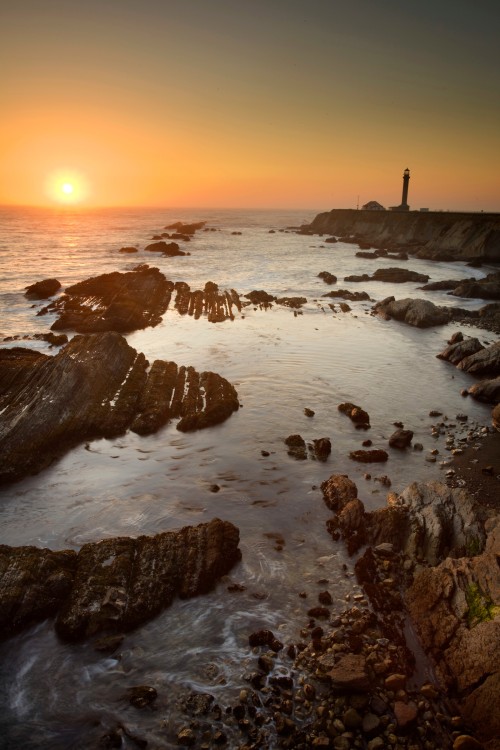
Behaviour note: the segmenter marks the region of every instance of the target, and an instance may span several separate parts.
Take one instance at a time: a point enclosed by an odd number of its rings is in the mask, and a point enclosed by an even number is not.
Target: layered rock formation
[[[312,223],[303,229],[304,233],[332,234],[338,237],[349,237],[368,245],[379,246],[389,249],[403,249],[420,257],[434,259],[481,259],[492,261],[500,261],[500,216],[496,214],[451,213],[447,212],[421,212],[361,211],[345,209],[335,209],[316,216]]]
[[[177,428],[184,431],[197,429],[220,423],[239,407],[236,391],[228,381],[213,372],[198,373],[194,368],[179,367],[173,362],[155,361],[148,372],[148,363],[142,353],[137,353],[119,333],[109,333],[76,336],[54,357],[38,354],[21,349],[0,350],[0,482],[9,482],[38,471],[50,464],[53,459],[84,440],[121,435],[129,428],[141,434],[153,432],[173,418],[180,418]]]
[[[58,552],[32,547],[17,547],[0,546],[0,638],[8,637],[48,617],[56,617],[56,630],[63,640],[76,641],[102,633],[127,632],[150,620],[171,604],[175,596],[188,598],[209,592],[221,576],[226,575],[241,558],[238,529],[229,522],[215,519],[207,523],[149,536],[112,538],[84,545],[78,553],[68,550]]]

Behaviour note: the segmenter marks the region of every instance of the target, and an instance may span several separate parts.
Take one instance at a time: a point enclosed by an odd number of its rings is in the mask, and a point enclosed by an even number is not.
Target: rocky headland
[[[437,260],[482,260],[490,262],[500,262],[500,214],[486,214],[439,212],[422,212],[414,211],[404,212],[334,209],[317,215],[311,224],[303,226],[300,231],[306,234],[328,234],[360,244],[362,249],[367,251],[370,247],[396,251],[405,251],[418,257]]]

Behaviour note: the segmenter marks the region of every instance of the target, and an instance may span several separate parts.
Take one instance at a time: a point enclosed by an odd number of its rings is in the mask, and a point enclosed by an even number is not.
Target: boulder
[[[439,281],[433,282],[428,283],[421,287],[418,288],[428,291],[439,291],[441,290],[446,291],[453,290],[460,284],[460,280],[443,280]]]
[[[329,479],[324,481],[321,485],[321,489],[323,493],[323,497],[326,504],[330,509],[337,512],[343,509],[348,502],[358,497],[357,485],[345,475],[333,474]]]
[[[353,460],[359,462],[365,463],[380,462],[384,462],[388,460],[388,455],[386,451],[381,449],[373,449],[371,450],[359,450],[350,452],[349,457]]]
[[[225,421],[239,406],[236,391],[228,381],[213,372],[199,373],[191,367],[179,367],[173,362],[155,361],[148,372],[148,363],[142,353],[137,353],[119,333],[108,333],[75,336],[56,356],[17,354],[0,357],[0,380],[2,411],[0,415],[0,483],[10,482],[39,471],[76,444],[100,437],[113,437],[124,433],[129,427],[140,434],[153,432],[173,418],[180,419],[177,428],[184,431],[202,428]]]
[[[327,271],[323,271],[318,274],[318,277],[323,279],[325,283],[329,284],[333,284],[337,282],[337,277],[333,274]]]
[[[165,225],[165,229],[174,229],[184,234],[191,235],[195,234],[195,232],[205,227],[206,223],[205,221],[186,223],[178,221],[166,226]]]
[[[426,283],[429,279],[429,275],[421,274],[411,270],[398,268],[380,268],[375,271],[372,276],[371,279],[375,281],[380,281],[394,283],[417,282],[421,282]]]
[[[145,251],[152,252],[157,252],[161,253],[166,256],[170,257],[179,256],[183,256],[187,254],[185,252],[180,250],[179,245],[175,242],[170,242],[168,243],[163,240],[159,240],[161,241],[154,242],[150,244],[145,247]]]
[[[326,675],[331,681],[334,688],[342,690],[348,690],[364,692],[369,690],[370,686],[365,656],[362,654],[354,654],[350,653],[340,657],[338,662]]]
[[[404,450],[410,445],[414,435],[413,431],[409,430],[401,429],[397,429],[391,436],[389,439],[389,443],[390,447],[399,449],[400,450]]]
[[[119,249],[120,254],[121,253],[128,254],[137,253],[138,251],[137,247],[131,246],[125,246]]]
[[[244,296],[249,299],[252,304],[257,305],[266,309],[272,306],[272,302],[276,301],[276,297],[267,293],[263,290],[254,290]]]
[[[227,574],[241,558],[238,529],[229,522],[214,519],[208,523],[183,528],[178,531],[168,531],[151,537],[141,536],[135,539],[122,537],[84,545],[79,552],[73,585],[70,594],[60,609],[55,624],[58,635],[65,640],[77,641],[102,632],[125,632],[135,628],[151,619],[171,604],[175,596],[185,599],[205,593],[213,589],[218,579]]]
[[[329,438],[320,438],[313,441],[314,447],[314,453],[316,457],[319,461],[326,461],[331,452],[331,442]]]
[[[402,321],[410,325],[421,328],[425,328],[437,325],[442,325],[448,322],[450,318],[450,314],[447,308],[439,307],[427,300],[407,298],[396,301],[394,297],[389,297],[376,304],[373,308],[374,313],[389,319],[392,318]]]
[[[353,301],[361,301],[370,299],[369,295],[365,292],[352,292],[348,290],[342,289],[323,294],[322,297],[338,298],[347,299]]]
[[[36,282],[26,288],[25,296],[32,299],[45,299],[54,295],[61,287],[60,282],[54,278],[51,278]]]
[[[358,406],[350,402],[345,402],[338,405],[338,410],[345,414],[350,418],[353,423],[360,426],[369,427],[370,425],[370,419],[368,414],[365,410]]]

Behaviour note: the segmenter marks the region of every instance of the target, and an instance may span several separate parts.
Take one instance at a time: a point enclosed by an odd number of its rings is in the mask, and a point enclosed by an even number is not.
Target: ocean
[[[330,515],[318,486],[333,473],[349,474],[368,510],[384,505],[387,489],[374,477],[387,474],[396,493],[415,480],[443,479],[449,459],[444,439],[431,436],[431,410],[439,410],[453,422],[460,411],[468,416],[468,424],[489,425],[491,408],[459,394],[475,380],[436,357],[459,325],[420,330],[370,315],[373,303],[388,296],[429,298],[435,303],[475,308],[485,304],[478,300],[459,300],[442,292],[423,292],[414,283],[342,282],[343,277],[396,265],[430,275],[431,281],[485,276],[489,268],[473,269],[461,263],[359,259],[354,244],[325,244],[322,237],[300,235],[288,228],[312,221],[316,211],[135,209],[89,211],[10,208],[0,208],[0,346],[24,345],[53,355],[57,351],[30,336],[48,331],[55,317],[35,314],[44,304],[26,300],[24,287],[43,278],[56,277],[64,286],[104,272],[130,270],[140,262],[158,267],[168,278],[201,289],[208,280],[243,294],[261,289],[278,296],[302,296],[308,299],[300,313],[277,305],[266,311],[249,304],[235,320],[215,324],[182,315],[171,306],[158,326],[129,334],[126,340],[152,362],[155,357],[220,373],[236,387],[242,408],[221,425],[193,433],[178,433],[174,422],[148,438],[130,432],[115,440],[97,440],[72,450],[42,473],[0,490],[0,543],[77,550],[85,543],[113,536],[151,534],[220,517],[239,527],[243,560],[212,593],[189,601],[177,601],[152,622],[127,635],[118,656],[102,656],[90,644],[61,644],[47,621],[0,645],[0,747],[18,750],[94,747],[105,731],[121,722],[156,748],[176,748],[175,731],[181,723],[177,700],[189,690],[211,693],[221,705],[238,695],[244,674],[256,662],[247,642],[252,631],[269,627],[285,642],[296,641],[321,588],[328,588],[339,613],[357,590],[350,561],[341,543],[334,543],[325,528]],[[200,232],[183,247],[190,255],[168,258],[143,251],[153,236],[175,221],[204,221],[216,231]],[[403,422],[424,450],[393,451],[384,466],[356,464],[348,456],[367,437],[384,449],[397,421]],[[284,438],[299,432],[307,442],[328,436],[333,451],[325,463],[288,457]],[[129,686],[147,684],[158,690],[158,711],[138,712],[122,699]],[[350,302],[351,312],[332,311],[323,294],[338,287],[368,292],[372,301]],[[370,413],[370,433],[359,432],[336,407],[349,400]],[[468,327],[464,331],[492,344],[494,335]],[[332,288],[317,276],[324,270],[340,279]],[[130,255],[117,252],[123,246],[136,245],[140,252]],[[425,460],[435,446],[441,451],[435,464]],[[237,593],[227,591],[231,582],[245,588]],[[304,415],[305,407],[315,412],[313,419]]]

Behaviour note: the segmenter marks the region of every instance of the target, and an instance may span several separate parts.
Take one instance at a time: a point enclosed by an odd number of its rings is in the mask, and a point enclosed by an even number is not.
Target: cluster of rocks
[[[425,328],[437,325],[444,325],[452,321],[485,329],[496,333],[500,333],[500,304],[492,303],[477,310],[473,310],[444,306],[438,306],[428,300],[408,298],[396,300],[393,295],[378,302],[373,306],[372,313],[386,320],[393,318],[419,328]]]
[[[266,310],[272,307],[273,303],[292,308],[292,309],[297,310],[307,303],[307,299],[304,297],[283,297],[279,298],[263,290],[254,290],[244,295],[250,302],[246,304],[252,304],[256,307]]]
[[[3,339],[4,342],[35,340],[43,341],[47,342],[50,346],[62,346],[68,342],[68,336],[65,334],[56,334],[51,331],[47,333],[43,333],[18,335],[8,336]]]
[[[214,519],[207,523],[149,536],[113,538],[86,544],[78,552],[67,550],[56,552],[31,546],[19,547],[0,546],[0,637],[6,638],[47,618],[55,618],[55,630],[61,638],[68,641],[78,641],[98,635],[113,636],[127,632],[150,620],[170,605],[175,597],[190,598],[210,591],[221,577],[227,574],[241,558],[238,529],[230,522]],[[123,636],[96,643],[100,650],[117,648]]]
[[[123,434],[129,428],[140,434],[148,434],[157,430],[172,419],[180,419],[176,427],[184,432],[221,423],[239,408],[237,393],[232,385],[218,374],[211,372],[198,373],[193,367],[179,367],[173,362],[157,360],[150,366],[144,355],[133,349],[119,333],[109,332],[101,334],[77,335],[54,357],[22,348],[0,349],[0,482],[10,482],[39,471],[76,444],[86,440]]]
[[[205,284],[204,290],[198,290],[192,291],[186,282],[177,282],[174,288],[176,292],[175,307],[181,315],[190,314],[197,320],[201,315],[206,315],[209,322],[222,322],[226,320],[234,320],[235,316],[233,310],[234,306],[240,313],[243,307],[238,294],[234,289],[227,291],[220,291],[218,285],[210,281]]]
[[[491,272],[481,279],[444,280],[427,284],[421,288],[428,291],[441,290],[449,291],[449,294],[461,298],[475,298],[491,300],[500,300],[500,272]]]
[[[433,657],[441,685],[457,700],[464,725],[472,727],[479,740],[490,743],[487,747],[499,747],[491,742],[500,734],[500,724],[494,708],[500,700],[500,591],[497,560],[500,550],[500,524],[497,517],[476,506],[472,498],[463,490],[449,487],[438,482],[412,483],[401,495],[389,494],[387,507],[368,513],[358,495],[356,485],[346,476],[334,475],[321,485],[325,502],[336,514],[327,524],[334,538],[344,538],[352,555],[363,545],[371,544],[356,564],[358,579],[379,614],[408,610],[427,653]],[[381,576],[373,574],[377,554],[389,559],[398,556],[395,564],[383,563]],[[393,623],[393,637],[402,630],[397,621]]]
[[[353,292],[349,290],[341,289],[339,290],[331,291],[322,295],[322,297],[336,298],[340,298],[349,300],[354,301],[362,301],[371,299],[370,298],[367,292]]]
[[[313,440],[307,444],[303,437],[299,434],[294,434],[288,436],[284,441],[288,448],[288,455],[297,460],[306,460],[309,452],[310,457],[323,462],[326,461],[331,452],[331,443],[330,439],[325,437]]]

